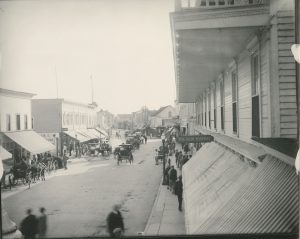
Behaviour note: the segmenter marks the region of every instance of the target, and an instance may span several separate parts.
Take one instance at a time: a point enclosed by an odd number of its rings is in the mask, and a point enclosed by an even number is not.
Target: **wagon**
[[[120,165],[118,164],[124,160],[125,160],[131,164],[133,161],[133,157],[132,152],[133,146],[130,144],[122,144],[115,148],[114,155],[114,156],[117,160],[118,165]]]

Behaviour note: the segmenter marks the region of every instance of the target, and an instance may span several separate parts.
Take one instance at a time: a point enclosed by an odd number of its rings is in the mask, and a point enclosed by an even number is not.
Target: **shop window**
[[[7,131],[11,131],[11,118],[10,114],[7,114],[6,117],[6,129]]]
[[[260,109],[259,104],[260,106],[259,86],[259,58],[257,52],[252,55],[251,60],[251,80],[252,104],[252,136],[256,137],[260,137]]]
[[[28,119],[26,113],[24,116],[24,129],[27,130],[28,128]]]
[[[235,71],[233,71],[231,75],[232,79],[232,112],[233,132],[236,133],[237,133],[237,75]]]

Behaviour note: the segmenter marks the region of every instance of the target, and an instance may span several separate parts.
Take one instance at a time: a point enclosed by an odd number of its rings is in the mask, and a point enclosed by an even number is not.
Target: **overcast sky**
[[[175,96],[175,84],[172,45],[169,14],[174,8],[174,0],[89,0],[63,1],[0,1],[0,47],[1,55],[0,78],[0,87],[20,91],[36,93],[36,98],[56,98],[56,77],[58,84],[58,97],[86,103],[91,102],[91,74],[93,79],[94,99],[100,107],[115,113],[129,113],[139,110],[144,104],[151,109],[156,109],[163,105],[174,104]]]

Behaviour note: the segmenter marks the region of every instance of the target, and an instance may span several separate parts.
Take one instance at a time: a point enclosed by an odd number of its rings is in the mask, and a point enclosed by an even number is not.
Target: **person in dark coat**
[[[182,176],[179,176],[175,184],[175,194],[177,195],[178,199],[178,210],[181,211],[182,211],[182,204],[183,196],[182,198],[183,193],[183,189]]]
[[[109,214],[107,218],[107,225],[108,231],[111,237],[119,237],[124,234],[124,224],[121,212],[119,211],[120,209],[120,205],[117,204],[113,206],[113,209]]]
[[[47,215],[45,213],[45,208],[41,207],[43,208],[40,208],[40,215],[38,217],[38,232],[39,238],[46,238],[47,226]]]
[[[23,219],[20,225],[20,230],[23,235],[24,235],[24,239],[32,239],[36,238],[36,235],[38,231],[38,221],[35,215],[32,214],[32,210],[30,209],[29,209],[25,212],[27,212],[27,216]]]
[[[175,168],[173,167],[175,166],[171,166],[171,169],[169,171],[169,189],[170,189],[173,194],[174,192],[174,188],[177,177],[177,172]]]

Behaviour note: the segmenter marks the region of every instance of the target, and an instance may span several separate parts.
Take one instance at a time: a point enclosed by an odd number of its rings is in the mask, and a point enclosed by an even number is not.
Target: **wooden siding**
[[[239,116],[239,130],[238,128],[240,138],[246,140],[250,138],[251,138],[252,123],[251,116],[252,118],[251,111],[251,58],[249,54],[245,57],[241,58],[238,63],[238,92],[239,100],[238,98]]]
[[[284,11],[278,12],[277,17],[278,46],[278,65],[279,81],[280,123],[280,136],[288,138],[296,138],[297,134],[297,119],[296,92],[296,73],[295,69],[296,65],[290,49],[291,45],[295,43],[295,29],[293,13],[291,12]]]
[[[225,74],[224,83],[224,91],[225,97],[224,104],[225,108],[224,125],[224,129],[227,135],[235,135],[233,134],[232,115],[232,87],[231,78],[230,76],[231,72],[228,72],[228,74]]]

